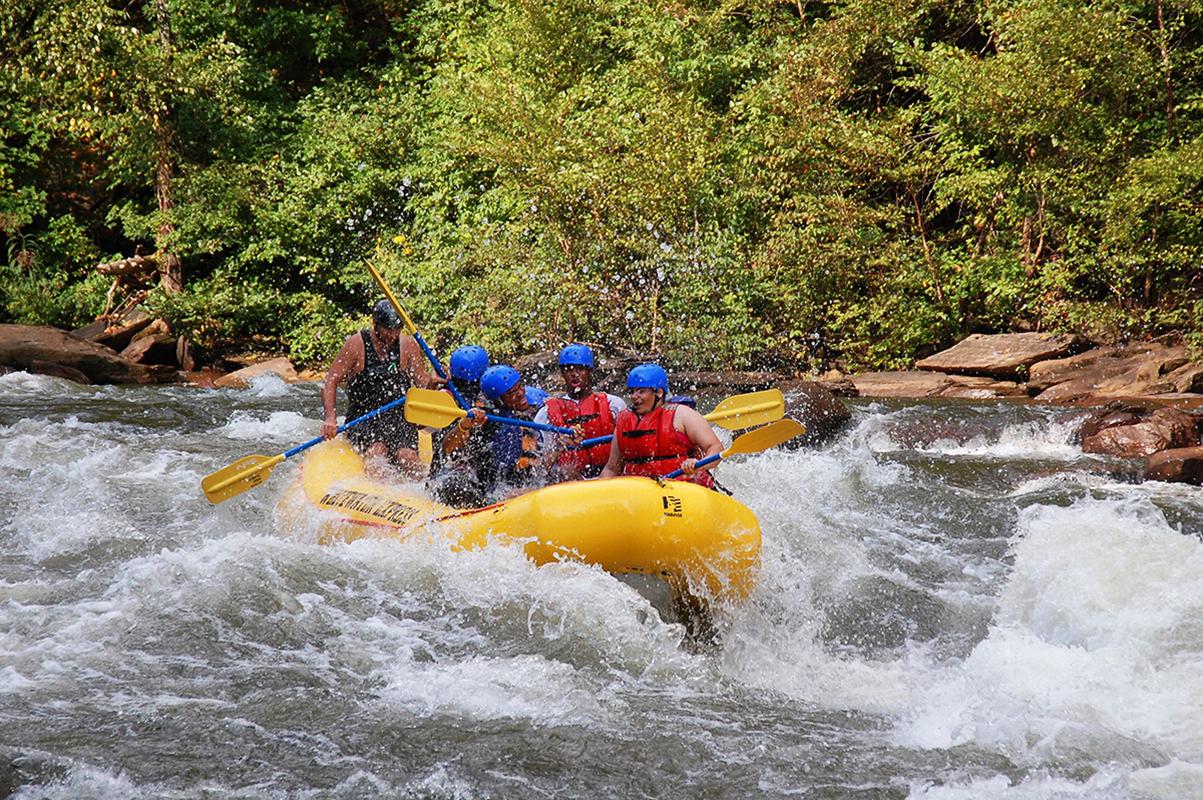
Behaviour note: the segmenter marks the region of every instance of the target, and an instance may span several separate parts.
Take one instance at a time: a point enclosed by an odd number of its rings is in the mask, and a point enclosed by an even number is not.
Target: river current
[[[764,454],[722,465],[718,475],[762,520],[765,559],[758,588],[748,603],[720,614],[724,646],[713,652],[682,646],[682,627],[662,621],[651,597],[597,569],[571,563],[535,568],[512,546],[456,554],[439,542],[364,541],[327,547],[277,530],[273,514],[296,469],[286,461],[262,486],[212,507],[199,490],[200,478],[248,453],[276,454],[317,434],[320,426],[318,387],[262,379],[248,390],[90,387],[20,373],[0,377],[0,791],[21,798],[673,798],[1172,799],[1203,796],[1203,489],[1135,481],[1135,465],[1083,455],[1071,442],[1080,411],[1016,404],[853,402],[853,423],[839,439],[818,449]]]

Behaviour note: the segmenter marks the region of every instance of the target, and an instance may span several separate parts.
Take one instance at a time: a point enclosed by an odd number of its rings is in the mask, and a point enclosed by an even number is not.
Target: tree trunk
[[[1158,40],[1158,46],[1162,62],[1164,78],[1166,109],[1166,130],[1167,138],[1171,138],[1173,134],[1174,112],[1174,100],[1171,65],[1168,44],[1168,37],[1164,21],[1163,4],[1162,0],[1158,0],[1157,4]]]
[[[165,90],[163,95],[156,103],[157,107],[152,117],[156,148],[155,157],[155,192],[160,218],[160,222],[156,236],[156,247],[160,273],[160,286],[166,294],[174,294],[182,291],[182,265],[177,255],[170,250],[175,227],[170,217],[174,206],[173,195],[174,131],[168,94]],[[155,0],[155,15],[164,61],[167,68],[165,72],[170,76],[173,51],[170,17],[167,0]]]
[[[907,188],[912,202],[915,215],[916,224],[920,233],[925,261],[932,279],[937,300],[942,306],[944,302],[944,294],[942,288],[938,269],[935,263],[927,235],[926,228],[921,208],[916,190]]]

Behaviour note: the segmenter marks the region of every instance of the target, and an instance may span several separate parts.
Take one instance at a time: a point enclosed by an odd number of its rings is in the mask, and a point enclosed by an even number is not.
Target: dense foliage
[[[897,366],[975,330],[1074,330],[1105,337],[1203,331],[1203,0],[848,0],[841,2],[706,0],[122,0],[15,0],[0,11],[0,237],[0,319],[74,326],[101,311],[110,281],[94,273],[96,262],[168,246],[183,261],[183,292],[155,292],[148,301],[211,354],[233,347],[285,348],[299,361],[322,360],[359,321],[374,294],[363,263],[374,258],[414,316],[444,347],[473,339],[501,353],[552,347],[573,338],[657,353],[700,366]],[[172,203],[155,202],[165,155],[172,166]]]

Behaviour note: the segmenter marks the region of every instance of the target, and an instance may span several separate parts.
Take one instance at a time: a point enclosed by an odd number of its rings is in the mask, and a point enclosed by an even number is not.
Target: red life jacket
[[[585,439],[612,434],[615,428],[615,421],[608,397],[605,393],[594,392],[578,402],[562,397],[550,398],[544,402],[550,424],[563,427],[582,426]],[[587,474],[591,471],[595,474],[607,463],[610,453],[610,442],[604,442],[585,449],[566,450],[557,461],[561,466],[576,473]]]
[[[666,475],[680,468],[685,459],[698,457],[702,455],[687,435],[674,429],[676,404],[665,404],[659,406],[647,415],[639,417],[629,409],[622,411],[617,418],[618,445],[624,461],[624,474],[656,477]],[[682,475],[679,480],[691,481],[710,488],[714,486],[713,478],[707,470],[700,470],[691,477]]]

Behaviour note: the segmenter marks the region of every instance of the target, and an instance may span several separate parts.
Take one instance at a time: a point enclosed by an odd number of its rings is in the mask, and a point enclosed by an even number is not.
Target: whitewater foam
[[[1121,501],[1081,500],[1068,507],[1035,506],[1021,513],[1012,574],[1000,597],[996,619],[987,636],[963,663],[936,669],[917,691],[913,709],[899,735],[909,745],[946,748],[967,742],[993,749],[1020,763],[1034,766],[1055,761],[1070,751],[1101,762],[1113,760],[1144,765],[1174,758],[1198,761],[1203,753],[1203,627],[1203,544],[1169,526],[1157,508],[1140,498]]]

